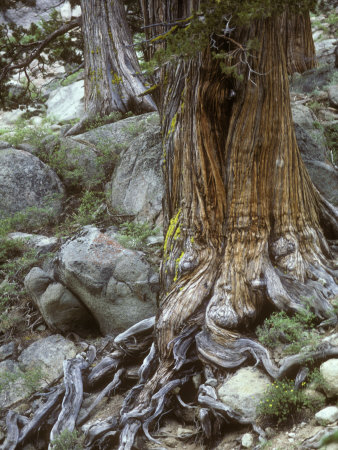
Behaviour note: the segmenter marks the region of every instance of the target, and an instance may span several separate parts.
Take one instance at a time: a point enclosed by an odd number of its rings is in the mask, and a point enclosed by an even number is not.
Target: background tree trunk
[[[82,29],[84,37],[85,81],[85,119],[73,127],[68,134],[75,134],[82,130],[85,121],[98,115],[102,116],[107,115],[114,111],[125,113],[129,111],[139,114],[156,110],[156,106],[149,95],[139,96],[147,90],[132,42],[132,37],[127,22],[123,3],[119,0],[110,1],[106,0],[81,0],[82,12]]]

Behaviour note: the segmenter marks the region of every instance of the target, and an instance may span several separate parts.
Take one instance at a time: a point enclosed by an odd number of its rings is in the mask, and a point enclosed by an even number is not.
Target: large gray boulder
[[[123,330],[143,319],[153,316],[156,312],[156,292],[158,288],[158,273],[148,262],[142,252],[126,249],[117,241],[115,233],[102,233],[97,228],[88,226],[77,236],[69,240],[61,247],[58,260],[57,275],[62,282],[75,294],[88,309],[96,320],[103,335]]]
[[[136,220],[143,222],[148,221],[155,222],[157,218],[161,223],[162,205],[162,200],[164,192],[164,186],[161,166],[162,152],[160,129],[158,125],[155,129],[147,131],[131,144],[129,148],[122,153],[118,164],[113,174],[111,185],[111,204],[114,209],[120,210],[127,214],[135,215]]]
[[[80,332],[95,327],[95,321],[89,312],[73,293],[68,290],[65,286],[51,278],[48,274],[38,267],[33,267],[24,280],[25,288],[42,315],[49,328],[53,331],[65,332],[74,331]]]
[[[0,218],[4,218],[12,215],[17,212],[22,212],[38,208],[40,210],[37,217],[36,211],[29,219],[31,223],[40,222],[43,218],[47,218],[51,219],[58,216],[61,212],[64,193],[64,187],[55,172],[35,156],[25,151],[13,149],[2,149],[0,152]]]
[[[47,107],[47,116],[48,116],[58,121],[66,121],[80,118],[84,113],[84,81],[80,80],[67,86],[63,86],[51,92],[51,93],[46,103]]]
[[[264,396],[271,383],[269,377],[264,373],[258,369],[253,367],[246,367],[240,369],[228,380],[223,383],[218,389],[218,395],[220,399],[224,404],[232,409],[248,421],[254,421],[257,416],[256,410],[261,400]]]
[[[74,136],[74,140],[84,143],[91,144],[99,148],[104,148],[104,146],[108,145],[115,148],[114,154],[118,155],[130,145],[133,140],[150,128],[159,124],[159,117],[157,113],[153,112],[131,117],[101,126],[90,130],[84,133]]]
[[[151,131],[158,128],[158,115],[153,113],[132,117],[92,129],[82,134],[70,137],[61,137],[57,143],[54,137],[45,142],[46,151],[50,154],[52,158],[57,158],[62,162],[61,167],[61,176],[64,183],[67,187],[82,186],[87,189],[101,183],[105,179],[110,177],[116,165],[122,158],[122,153],[130,146],[133,141],[139,140],[146,130]]]

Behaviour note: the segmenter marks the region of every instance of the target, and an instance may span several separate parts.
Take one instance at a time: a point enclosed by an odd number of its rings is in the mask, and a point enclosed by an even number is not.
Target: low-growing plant
[[[43,369],[39,366],[35,366],[30,368],[24,369],[19,369],[12,372],[6,370],[0,372],[0,392],[8,390],[11,384],[16,382],[16,381],[20,380],[20,387],[28,396],[37,390],[38,390],[41,385],[41,381],[45,375]]]
[[[279,424],[283,424],[287,422],[291,419],[295,420],[297,415],[311,406],[311,403],[303,391],[295,389],[293,381],[284,380],[282,381],[274,381],[269,388],[266,394],[259,403],[257,410],[260,418],[267,421]]]
[[[124,129],[126,131],[133,137],[135,137],[146,130],[146,125],[145,121],[141,120],[143,121],[135,122],[131,123],[125,126]]]
[[[333,163],[336,164],[338,163],[338,125],[337,123],[333,123],[328,126],[325,127],[324,132],[326,139],[327,144],[332,156]]]
[[[105,198],[103,193],[99,192],[89,191],[85,191],[82,197],[81,202],[76,212],[73,213],[72,218],[73,223],[76,223],[82,226],[99,222],[101,220],[105,217],[106,210],[104,202]]]
[[[313,330],[315,323],[315,314],[311,312],[309,308],[306,308],[298,312],[292,317],[288,316],[284,311],[273,313],[270,317],[266,319],[262,325],[257,327],[256,332],[259,340],[262,344],[271,348],[275,348],[282,345],[284,349],[285,354],[292,354],[297,353],[306,347],[316,347],[320,340]]]
[[[87,124],[85,128],[85,131],[90,131],[88,130],[94,129],[109,123],[113,123],[123,118],[123,114],[117,111],[114,111],[108,115],[102,116],[98,114],[93,118],[89,120],[88,120]]]
[[[46,121],[39,126],[27,125],[25,121],[19,120],[16,124],[15,128],[11,130],[11,132],[4,136],[4,139],[10,144],[15,147],[23,143],[27,143],[41,151],[44,147],[44,142],[45,138],[54,134],[50,127],[50,124]]]
[[[76,430],[70,432],[67,428],[66,430],[62,431],[58,437],[51,442],[51,446],[52,450],[82,450],[83,448],[81,441],[81,440],[78,435]]]
[[[319,110],[323,107],[322,104],[315,100],[307,103],[307,107],[309,107],[314,113],[318,113]]]
[[[158,229],[153,227],[147,223],[129,222],[125,222],[119,226],[119,232],[118,241],[126,247],[131,248],[139,248],[144,246],[147,238],[152,235],[158,233]]]

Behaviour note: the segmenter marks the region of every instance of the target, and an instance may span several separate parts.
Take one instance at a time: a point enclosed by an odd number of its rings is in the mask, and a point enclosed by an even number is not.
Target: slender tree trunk
[[[246,28],[238,28],[231,36],[218,38],[216,45],[221,49],[230,42],[230,50],[241,49],[237,54],[240,71],[245,81],[223,74],[218,59],[213,58],[208,48],[189,61],[181,61],[174,67],[166,68],[163,77],[166,83],[161,112],[163,128],[164,169],[166,182],[165,214],[166,234],[161,274],[163,292],[156,324],[156,342],[159,364],[156,372],[121,417],[126,429],[121,438],[121,449],[130,448],[131,437],[142,420],[146,432],[149,425],[164,409],[156,402],[170,382],[176,382],[186,374],[195,348],[200,360],[221,368],[234,368],[254,355],[274,378],[280,371],[271,363],[267,351],[257,343],[243,336],[270,301],[279,309],[294,311],[304,308],[307,300],[320,318],[332,317],[333,309],[328,298],[337,292],[332,254],[323,233],[337,233],[337,217],[332,217],[332,209],[323,201],[310,180],[298,150],[291,115],[285,45],[280,32],[283,18],[276,17],[256,21]],[[173,22],[175,18],[188,16],[192,2],[160,2],[154,0],[150,3],[157,22]],[[259,46],[244,63],[243,44],[258,38]]]
[[[82,29],[84,37],[85,83],[85,118],[67,134],[74,134],[81,131],[86,121],[98,115],[102,116],[107,115],[114,111],[125,113],[129,111],[139,114],[156,110],[155,104],[149,95],[139,96],[147,90],[133,45],[131,34],[126,19],[123,3],[119,0],[82,0],[81,4],[82,10]]]
[[[287,58],[287,65],[288,73],[291,74],[295,72],[302,73],[316,66],[316,61],[315,48],[312,35],[311,23],[309,13],[305,12],[300,14],[292,14],[285,12],[282,17],[282,23],[283,43]]]

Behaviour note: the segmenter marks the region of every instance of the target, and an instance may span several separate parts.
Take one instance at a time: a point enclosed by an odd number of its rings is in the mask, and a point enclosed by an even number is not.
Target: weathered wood
[[[111,432],[118,428],[118,422],[116,418],[112,417],[102,422],[95,423],[89,427],[85,434],[85,443],[86,449],[96,445],[101,438]]]
[[[61,432],[65,430],[74,431],[76,421],[83,399],[83,392],[82,371],[90,365],[82,357],[78,356],[79,357],[64,361],[64,376],[65,394],[62,403],[62,408],[57,420],[52,429],[50,435],[50,442],[60,435]]]
[[[124,369],[119,369],[115,374],[113,380],[100,392],[86,412],[76,420],[76,425],[79,426],[86,422],[102,399],[107,395],[113,390],[117,389],[120,385],[122,381],[122,377],[124,374],[126,370]]]
[[[114,344],[118,345],[116,346],[122,345],[126,345],[128,342],[130,338],[135,338],[139,335],[145,333],[151,333],[154,327],[155,321],[155,316],[140,321],[123,332],[118,335],[114,340]]]
[[[281,379],[287,376],[288,374],[307,362],[308,360],[314,361],[325,360],[334,357],[338,357],[338,347],[327,345],[317,350],[309,351],[295,355],[290,356],[285,358],[281,361],[281,365],[278,372],[277,379]]]
[[[117,369],[121,363],[124,356],[124,352],[117,351],[111,356],[107,356],[102,359],[90,372],[87,378],[87,386],[93,386],[100,381],[109,374],[113,374]]]
[[[141,426],[141,422],[137,421],[135,421],[130,424],[126,424],[126,425],[123,429],[121,434],[119,450],[130,450],[132,449],[134,440],[137,433]]]
[[[15,450],[16,447],[19,439],[18,415],[16,412],[12,411],[8,411],[6,418],[7,436],[5,441],[2,447],[1,446],[2,450]]]
[[[161,389],[179,374],[194,351],[194,335],[199,356],[203,364],[213,364],[223,373],[250,360],[260,363],[274,379],[298,366],[304,360],[300,357],[288,360],[280,369],[273,363],[267,350],[255,341],[242,336],[242,330],[251,327],[269,301],[281,310],[292,312],[303,310],[309,304],[302,294],[314,296],[311,308],[319,318],[332,320],[333,309],[328,300],[337,288],[333,275],[333,256],[327,240],[338,227],[337,221],[312,184],[298,150],[291,114],[287,66],[288,55],[296,55],[288,45],[295,45],[297,30],[289,30],[292,35],[286,44],[286,36],[281,30],[282,17],[273,16],[267,19],[256,19],[245,27],[237,26],[229,39],[220,36],[209,46],[184,61],[178,58],[175,65],[166,64],[162,70],[161,101],[160,109],[164,150],[163,163],[166,187],[164,206],[165,244],[161,273],[162,293],[155,329],[156,349],[160,364],[151,378],[135,389],[136,400],[128,399],[121,415],[121,427],[133,420],[140,420],[149,439],[147,424],[156,410],[163,408],[163,398],[155,406],[153,399]],[[199,1],[151,0],[142,4],[148,23],[171,24],[179,17],[189,17],[200,5]],[[236,66],[243,81],[222,71],[220,60],[213,57],[218,48],[231,52],[231,65]],[[234,420],[243,420],[211,396],[200,393],[204,406]],[[259,46],[244,56],[243,49],[249,40],[259,40]],[[147,28],[147,39],[151,38],[164,31],[156,26]],[[305,11],[302,33],[309,30],[308,15]],[[292,21],[295,27],[300,21],[293,16]],[[325,220],[330,226],[320,229]]]
[[[64,394],[65,390],[65,386],[59,386],[50,393],[49,393],[47,401],[36,411],[32,419],[20,432],[20,436],[18,440],[18,444],[22,443],[28,438],[43,424],[50,414],[50,413],[54,411],[56,407],[61,400]]]

